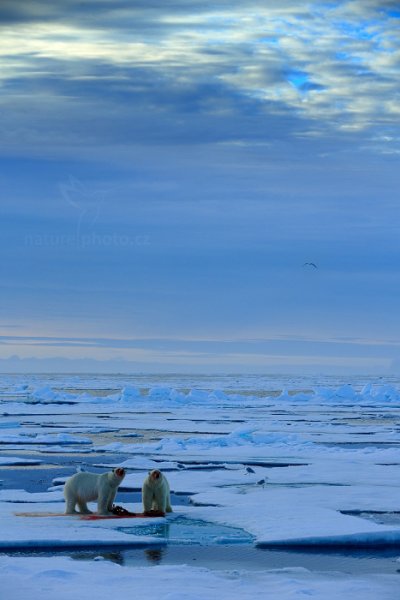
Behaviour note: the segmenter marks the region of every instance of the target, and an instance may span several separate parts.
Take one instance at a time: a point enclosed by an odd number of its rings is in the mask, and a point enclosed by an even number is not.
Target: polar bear
[[[164,512],[172,512],[170,500],[170,488],[166,477],[158,470],[151,470],[143,483],[142,490],[142,500],[144,513],[153,510]]]
[[[109,515],[113,514],[111,511],[118,487],[125,476],[125,469],[121,468],[117,468],[112,471],[101,474],[86,472],[79,472],[70,477],[66,482],[64,488],[64,495],[66,503],[65,514],[78,514],[75,508],[77,503],[81,514],[90,514],[91,512],[87,506],[87,502],[97,500],[98,508],[97,514],[102,515]]]

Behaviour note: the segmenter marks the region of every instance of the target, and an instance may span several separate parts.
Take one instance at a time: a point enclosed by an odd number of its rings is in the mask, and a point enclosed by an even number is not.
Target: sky
[[[0,370],[161,372],[348,373],[383,374],[400,372],[400,231],[400,2],[387,0],[295,1],[106,0],[2,0],[0,7],[0,192],[1,196],[0,339]]]

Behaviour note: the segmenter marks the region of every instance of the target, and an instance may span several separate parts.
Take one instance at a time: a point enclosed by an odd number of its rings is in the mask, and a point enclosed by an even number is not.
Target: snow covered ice
[[[397,599],[399,586],[400,526],[399,446],[400,390],[397,380],[359,380],[243,377],[113,376],[8,376],[3,376],[0,383],[0,518],[1,534],[0,574],[1,598],[43,598],[43,588],[49,597],[61,599],[89,593],[101,599],[113,594],[118,597],[147,590],[149,575],[154,598],[296,598],[310,595],[319,599]],[[18,513],[64,513],[62,483],[78,468],[100,472],[118,466],[129,469],[115,502],[138,513],[141,509],[139,490],[149,469],[161,468],[170,483],[174,513],[163,519],[117,520],[87,521],[68,516],[24,517]],[[190,539],[190,524],[209,524],[210,531],[227,531],[227,535],[196,538],[196,526]],[[185,555],[178,561],[180,547],[173,529],[186,523]],[[155,559],[142,564],[128,558],[139,554]],[[235,563],[229,564],[230,544],[237,543]],[[317,552],[319,560],[308,560]],[[229,529],[236,534],[229,541]]]

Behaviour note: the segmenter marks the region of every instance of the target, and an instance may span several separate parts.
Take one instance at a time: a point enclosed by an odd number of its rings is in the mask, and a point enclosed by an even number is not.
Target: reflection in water
[[[123,553],[119,551],[112,552],[100,552],[96,553],[90,552],[78,552],[71,554],[71,558],[75,560],[107,560],[122,566],[125,564],[125,559]]]
[[[192,519],[182,516],[176,516],[165,523],[155,522],[157,523],[136,524],[135,526],[123,529],[125,534],[131,534],[141,536],[149,536],[162,539],[168,542],[168,545],[223,545],[235,543],[236,544],[249,544],[253,542],[253,536],[241,529],[233,527],[205,521],[198,519]]]
[[[161,537],[168,538],[170,537],[170,525],[167,521],[167,523],[158,524],[160,525],[156,528],[157,533],[157,537]]]
[[[108,560],[121,566],[123,566],[125,562],[124,555],[120,552],[108,552],[110,553],[105,553],[101,555],[102,557],[103,555],[104,559]]]
[[[301,568],[312,571],[340,572],[348,574],[379,573],[379,575],[400,573],[398,558],[399,554],[398,547],[382,549],[333,549],[311,548],[304,550],[269,550],[256,548],[251,544],[197,545],[170,545],[109,551],[73,551],[64,550],[56,555],[70,556],[74,560],[110,561],[125,567],[145,567],[149,566],[193,564],[213,570],[239,570],[258,571],[268,569]],[[28,552],[18,551],[1,551],[0,555],[54,557],[54,551],[33,551]]]
[[[79,552],[75,552],[70,555],[72,559],[81,561],[106,560],[122,566],[127,565],[127,553],[123,551],[93,552],[81,551]],[[141,563],[140,557],[142,556],[145,561],[153,565],[160,564],[165,556],[165,547],[150,547],[143,550],[136,550],[129,552],[134,556],[136,556]]]
[[[151,549],[149,548],[145,550],[145,555],[148,561],[152,564],[160,564],[165,553],[165,548],[153,548]]]

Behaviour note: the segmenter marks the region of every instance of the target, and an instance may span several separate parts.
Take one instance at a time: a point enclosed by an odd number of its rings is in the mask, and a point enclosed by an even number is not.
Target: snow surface
[[[311,577],[309,572],[300,568],[254,572],[237,571],[221,572],[184,565],[174,566],[158,566],[143,568],[127,569],[119,565],[100,560],[89,563],[74,561],[66,557],[42,558],[14,558],[0,556],[0,579],[4,599],[25,600],[29,598],[56,598],[60,600],[75,600],[78,594],[79,598],[95,598],[99,600],[109,600],[110,596],[117,598],[130,598],[137,595],[148,594],[150,587],[152,597],[158,600],[207,600],[239,598],[243,600],[289,598],[314,598],[318,600],[334,600],[346,598],[369,600],[394,600],[398,584],[398,576],[374,576],[352,577],[340,574],[315,574]]]
[[[184,565],[162,565],[147,567],[124,567],[104,561],[78,561],[54,553],[56,548],[91,548],[153,546],[156,540],[149,535],[133,533],[131,519],[86,521],[74,516],[21,517],[16,513],[63,513],[62,490],[50,486],[37,493],[18,486],[18,463],[34,470],[34,461],[51,468],[53,484],[63,482],[75,469],[58,474],[50,457],[81,457],[85,469],[101,471],[123,465],[128,471],[123,483],[123,490],[139,490],[149,468],[162,468],[174,493],[190,495],[191,505],[174,507],[174,512],[165,519],[135,520],[135,528],[146,528],[149,522],[170,523],[179,516],[238,527],[253,535],[256,547],[302,547],[321,548],[328,546],[390,548],[400,548],[400,524],[393,516],[400,511],[399,467],[400,463],[400,392],[394,381],[345,382],[307,381],[303,388],[300,381],[270,382],[271,387],[265,387],[265,379],[220,379],[218,388],[210,389],[200,377],[189,390],[186,380],[177,388],[163,382],[159,376],[136,382],[128,378],[5,376],[0,383],[0,466],[4,475],[15,475],[15,485],[0,489],[0,546],[4,549],[53,549],[52,557],[0,555],[1,598],[43,598],[43,588],[47,597],[70,598],[87,593],[101,598],[144,592],[150,575],[154,597],[178,600],[182,598],[294,598],[301,597],[355,599],[398,598],[399,575],[372,573],[361,575],[311,571],[301,568],[253,571],[238,570],[220,571]],[[357,513],[385,513],[385,523]],[[141,505],[124,501],[124,507],[140,512]],[[168,541],[157,539],[158,546]]]

